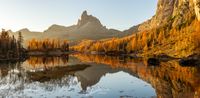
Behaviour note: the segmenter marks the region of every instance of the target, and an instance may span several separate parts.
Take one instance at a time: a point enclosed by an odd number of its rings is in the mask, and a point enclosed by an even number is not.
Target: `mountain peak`
[[[85,12],[84,10],[81,16],[81,19],[78,20],[78,24],[76,24],[80,27],[88,23],[92,23],[93,24],[102,26],[102,25],[99,20],[100,19],[98,19],[95,17],[91,15],[88,15],[88,13],[85,9]]]
[[[85,11],[83,11],[81,18],[88,16],[86,9]]]

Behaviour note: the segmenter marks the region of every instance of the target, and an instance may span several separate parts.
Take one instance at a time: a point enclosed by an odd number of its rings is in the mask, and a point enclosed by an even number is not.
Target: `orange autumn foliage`
[[[49,39],[39,40],[33,39],[29,41],[28,42],[28,50],[31,51],[41,51],[56,50],[69,51],[69,45],[67,40],[61,41],[57,39]]]

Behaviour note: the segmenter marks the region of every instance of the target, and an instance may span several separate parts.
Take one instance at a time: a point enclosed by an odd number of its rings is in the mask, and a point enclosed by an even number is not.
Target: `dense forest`
[[[199,53],[200,45],[200,22],[193,16],[188,16],[188,17],[187,21],[175,27],[172,27],[172,23],[173,19],[170,20],[169,23],[161,27],[136,33],[133,33],[133,35],[128,37],[122,38],[114,38],[106,40],[94,41],[89,41],[83,42],[78,45],[71,47],[72,50],[86,52],[90,52],[95,51],[107,53],[109,52],[118,53],[126,53],[131,54],[146,55],[150,55],[167,54],[174,57],[184,57],[192,54]]]
[[[3,29],[0,35],[0,60],[13,60],[22,59],[28,56],[27,52],[36,52],[34,51],[47,52],[51,51],[58,52],[65,52],[69,51],[69,45],[67,40],[62,41],[55,39],[49,39],[39,40],[33,39],[29,41],[28,40],[27,48],[24,48],[23,45],[24,41],[23,36],[21,32],[18,32],[17,40],[14,35],[10,33],[10,32]]]
[[[29,41],[28,40],[28,45],[27,50],[30,51],[44,51],[42,52],[52,51],[59,50],[63,52],[69,51],[69,45],[67,40],[61,41],[57,39],[47,39],[41,40],[33,39]]]
[[[5,31],[3,28],[0,36],[0,59],[8,60],[11,59],[18,59],[22,58],[25,52],[26,52],[22,45],[23,41],[23,37],[20,31],[18,37],[18,38],[17,40],[14,36],[10,36],[9,33],[9,31]]]

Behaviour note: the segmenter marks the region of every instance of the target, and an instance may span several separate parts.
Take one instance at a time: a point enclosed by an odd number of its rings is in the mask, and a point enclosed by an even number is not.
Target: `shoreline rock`
[[[191,55],[187,56],[189,57],[183,58],[179,61],[179,63],[182,67],[183,66],[200,66],[200,54],[193,54]]]

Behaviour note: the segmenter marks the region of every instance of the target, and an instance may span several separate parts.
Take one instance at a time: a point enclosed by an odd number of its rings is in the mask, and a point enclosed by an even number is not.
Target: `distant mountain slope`
[[[123,31],[125,35],[126,34],[128,35],[126,36],[133,34],[133,33],[137,33],[138,31],[138,29],[139,25],[135,25],[137,26],[134,26],[128,29]]]
[[[34,38],[38,38],[42,37],[42,32],[35,32],[31,31],[26,28],[20,30],[17,32],[21,32],[24,37],[24,40],[26,40]]]
[[[98,40],[107,38],[118,37],[122,37],[133,34],[129,32],[124,32],[117,30],[113,29],[109,29],[102,25],[100,21],[95,17],[87,14],[87,11],[84,11],[81,16],[81,17],[76,25],[74,25],[67,27],[59,25],[53,24],[55,25],[50,26],[48,29],[43,32],[32,32],[27,29],[23,29],[17,32],[22,32],[23,36],[24,36],[25,40],[29,40],[33,38],[41,39],[42,38],[52,38],[67,39],[71,41],[80,41],[84,39],[94,40]],[[17,35],[17,34],[18,33],[14,34]]]
[[[123,32],[116,30],[112,29],[108,29],[104,26],[101,23],[96,17],[87,14],[87,10],[86,12],[85,10],[81,16],[81,19],[79,19],[77,24],[69,27],[66,27],[57,25],[53,25],[50,27],[45,31],[44,32],[45,37],[51,37],[66,38],[73,41],[77,41],[85,39],[96,40],[107,38],[114,37],[123,37]]]

